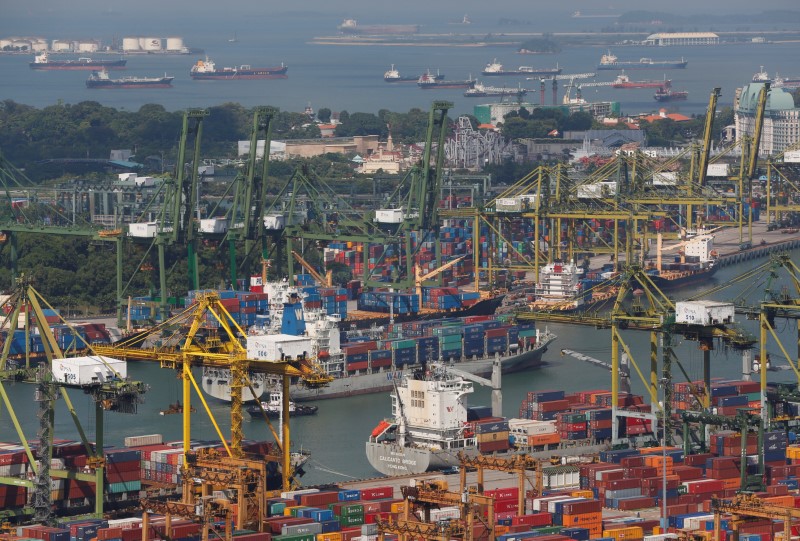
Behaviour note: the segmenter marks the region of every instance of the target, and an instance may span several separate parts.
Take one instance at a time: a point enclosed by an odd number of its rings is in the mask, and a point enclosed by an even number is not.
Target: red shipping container
[[[382,487],[375,487],[371,488],[361,489],[361,500],[374,500],[390,498],[394,497],[393,491],[393,487],[389,486]]]
[[[724,482],[714,479],[691,481],[686,483],[688,494],[697,494],[720,493],[724,490]]]
[[[512,525],[521,525],[535,527],[548,526],[552,524],[552,515],[547,512],[540,512],[540,513],[518,516],[512,517]]]

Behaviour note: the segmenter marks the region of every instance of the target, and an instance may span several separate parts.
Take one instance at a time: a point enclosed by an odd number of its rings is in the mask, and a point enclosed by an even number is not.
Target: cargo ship
[[[718,253],[713,246],[713,236],[709,234],[700,234],[676,246],[683,252],[675,257],[673,262],[667,263],[662,263],[663,255],[659,253],[657,261],[654,266],[651,261],[645,272],[656,286],[663,291],[668,291],[689,285],[704,282],[711,278],[719,267],[716,264]],[[660,243],[660,234],[658,242]]]
[[[35,56],[34,61],[29,63],[30,68],[36,70],[90,70],[95,71],[103,69],[124,69],[128,61],[123,59],[113,60],[95,60],[84,57],[76,59],[54,60],[50,59],[47,53],[45,52]]]
[[[420,78],[417,76],[401,76],[399,72],[395,67],[393,63],[389,70],[384,73],[384,81],[389,83],[402,82],[417,82]],[[443,80],[445,75],[437,73],[437,74],[433,76],[435,80]]]
[[[619,70],[652,69],[685,69],[688,63],[685,59],[661,61],[648,58],[641,58],[637,61],[619,61],[618,58],[609,51],[607,54],[602,55],[601,60],[596,69],[601,70]]]
[[[492,62],[487,64],[483,71],[481,73],[485,76],[517,76],[521,75],[530,76],[553,76],[561,74],[562,70],[560,67],[550,68],[536,68],[529,66],[521,66],[514,70],[505,70],[502,64],[498,63],[495,58]]]
[[[269,395],[269,400],[261,402],[261,406],[254,405],[247,408],[246,410],[253,418],[262,418],[264,413],[270,418],[280,418],[282,415],[282,401],[283,393],[280,391],[271,391]],[[291,417],[313,415],[317,413],[318,407],[314,405],[303,405],[297,404],[293,401],[289,401],[289,414]]]
[[[535,285],[532,297],[527,304],[528,308],[532,311],[556,311],[562,313],[568,313],[582,310],[601,302],[614,298],[618,292],[618,287],[606,283],[602,280],[593,280],[587,279],[585,269],[573,263],[554,262],[543,266],[539,272],[539,279]]]
[[[467,89],[464,93],[464,97],[483,97],[498,96],[502,97],[509,96],[523,97],[527,94],[528,90],[523,88],[503,87],[498,87],[486,86],[481,83],[477,82],[473,88]]]
[[[629,76],[623,72],[619,75],[616,78],[612,83],[612,88],[622,89],[643,88],[670,88],[671,84],[671,80],[667,79],[659,80],[647,80],[635,81],[631,80]]]
[[[688,100],[688,91],[680,91],[674,90],[667,88],[659,88],[654,95],[654,99],[660,102],[677,101]]]
[[[325,387],[314,389],[307,388],[300,382],[293,382],[290,388],[291,398],[297,402],[389,391],[392,387],[392,382],[422,363],[443,359],[462,370],[475,374],[490,374],[493,359],[501,359],[503,372],[511,372],[541,365],[543,355],[556,336],[548,331],[538,331],[533,323],[516,324],[511,315],[454,317],[425,319],[416,314],[403,314],[410,320],[362,329],[340,330],[341,316],[316,305],[309,293],[304,300],[298,289],[285,282],[267,284],[264,288],[270,299],[269,316],[260,316],[260,323],[250,327],[246,341],[248,352],[258,358],[264,355],[293,355],[306,354],[315,359],[320,368],[335,379]],[[228,369],[204,368],[202,382],[203,391],[219,400],[230,401],[230,373]],[[272,385],[263,375],[251,374],[250,378],[257,396],[246,390],[243,398],[250,401],[258,399]]]
[[[87,88],[133,89],[152,88],[171,88],[174,77],[165,76],[163,77],[138,77],[132,76],[115,79],[110,78],[107,70],[103,70],[93,72],[86,81]]]
[[[419,32],[420,26],[416,24],[400,24],[386,25],[382,24],[370,25],[359,25],[356,19],[346,19],[336,28],[341,32],[345,34],[358,35],[375,35],[398,34],[415,34]]]
[[[190,75],[193,80],[237,80],[260,79],[283,79],[287,78],[288,67],[283,63],[279,66],[254,68],[249,65],[241,65],[237,67],[229,67],[217,68],[213,61],[206,57],[205,60],[198,60],[196,64],[190,69]]]
[[[471,79],[465,80],[451,80],[437,79],[436,76],[429,73],[425,73],[418,78],[417,84],[420,88],[427,89],[466,89],[473,88],[477,82]]]

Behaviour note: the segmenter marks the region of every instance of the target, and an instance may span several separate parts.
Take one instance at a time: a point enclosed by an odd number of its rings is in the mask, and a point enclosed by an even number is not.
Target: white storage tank
[[[184,47],[183,38],[179,37],[167,37],[166,42],[166,50],[171,51],[181,51]]]
[[[19,39],[14,41],[12,45],[13,48],[19,50],[31,50],[31,41],[27,40]]]
[[[77,43],[77,52],[84,53],[96,53],[99,49],[99,44],[95,41],[82,41]]]
[[[141,38],[140,44],[145,51],[162,51],[162,42],[161,38],[155,37],[147,37],[145,38]]]
[[[125,37],[122,41],[122,47],[123,51],[137,51],[141,50],[141,48],[138,37]]]
[[[44,41],[44,42],[40,40],[40,41],[33,42],[31,46],[32,51],[39,53],[48,51],[48,45],[46,41]]]
[[[125,361],[104,356],[86,356],[69,358],[53,359],[52,364],[52,369],[54,381],[75,385],[86,385],[110,381],[116,378],[127,378],[127,365]]]
[[[51,47],[51,50],[55,52],[67,52],[71,51],[71,44],[69,41],[59,40],[53,40]]]
[[[0,50],[3,50],[8,49],[12,47],[13,41],[9,39],[3,38],[4,39],[0,39]]]

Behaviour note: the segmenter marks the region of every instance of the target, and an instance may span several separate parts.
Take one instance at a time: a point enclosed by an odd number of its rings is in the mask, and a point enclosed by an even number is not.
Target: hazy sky
[[[28,2],[21,0],[0,0],[0,11],[3,15],[0,25],[0,33],[14,32],[8,16],[35,15],[44,16],[61,14],[67,17],[110,10],[123,16],[147,13],[155,17],[183,15],[190,18],[193,14],[215,15],[226,19],[249,13],[287,12],[291,10],[329,14],[344,14],[355,17],[373,18],[384,14],[393,18],[403,17],[423,22],[426,16],[442,16],[448,13],[501,17],[506,10],[509,17],[518,16],[528,18],[572,10],[629,10],[640,9],[669,12],[677,14],[739,12],[746,13],[759,12],[766,9],[799,9],[798,0],[768,0],[757,2],[750,0],[673,0],[669,2],[649,0],[616,0],[612,2],[600,2],[588,0],[496,0],[492,1],[482,0],[407,0],[397,1],[375,0],[301,0],[297,2],[270,0],[230,0],[220,1],[198,0],[79,0],[72,2],[61,0],[45,0],[38,2]]]

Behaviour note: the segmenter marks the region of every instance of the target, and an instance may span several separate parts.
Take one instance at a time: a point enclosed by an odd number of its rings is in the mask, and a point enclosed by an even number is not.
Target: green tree
[[[326,124],[330,122],[332,113],[330,109],[324,107],[317,110],[317,117],[319,121]]]

